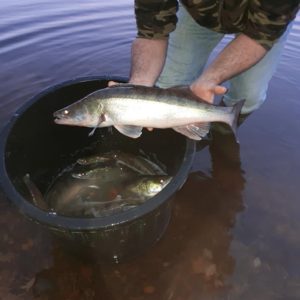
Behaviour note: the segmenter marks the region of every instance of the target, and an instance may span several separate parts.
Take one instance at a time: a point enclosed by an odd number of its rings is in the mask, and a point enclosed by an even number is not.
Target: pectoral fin
[[[137,138],[141,136],[143,128],[139,126],[121,125],[114,125],[115,128],[121,133],[129,137],[133,138]]]
[[[88,135],[89,137],[93,135],[95,132],[95,131],[99,126],[102,122],[106,121],[106,119],[105,114],[100,114],[98,123],[92,130]]]
[[[184,126],[174,127],[173,129],[178,132],[194,140],[200,140],[204,138],[206,136],[210,129],[210,124],[208,123],[194,123]]]

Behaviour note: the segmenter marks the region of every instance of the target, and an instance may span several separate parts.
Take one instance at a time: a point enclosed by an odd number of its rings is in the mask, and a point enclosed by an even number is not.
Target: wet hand
[[[118,85],[119,83],[120,82],[110,81],[108,83],[108,87],[115,86],[113,85]]]
[[[211,104],[215,101],[214,100],[215,95],[223,95],[227,92],[227,88],[218,84],[217,84],[212,81],[200,79],[195,80],[190,86],[191,91],[197,96],[205,101],[206,101]]]

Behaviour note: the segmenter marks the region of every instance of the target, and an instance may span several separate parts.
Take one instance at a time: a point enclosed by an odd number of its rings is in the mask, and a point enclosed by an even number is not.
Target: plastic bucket
[[[145,130],[139,139],[131,139],[120,134],[116,130],[110,131],[106,128],[98,129],[92,137],[87,136],[91,129],[86,128],[58,125],[53,122],[53,112],[73,102],[98,89],[106,87],[108,80],[125,81],[125,78],[101,76],[97,77],[80,78],[57,85],[46,90],[30,100],[13,115],[11,119],[1,132],[0,141],[0,172],[2,189],[6,195],[26,217],[35,222],[46,227],[56,235],[79,247],[95,248],[98,257],[110,261],[119,261],[128,256],[135,255],[146,249],[160,239],[170,221],[172,196],[184,183],[190,170],[195,150],[195,142],[186,138],[170,129],[149,131]],[[167,172],[174,177],[166,188],[142,205],[116,215],[96,218],[75,218],[56,215],[42,210],[35,206],[27,199],[23,179],[24,174],[29,173],[32,179],[42,192],[46,191],[59,169],[69,164],[77,158],[91,153],[82,153],[82,149],[86,149],[97,142],[97,151],[122,150],[135,153],[139,148],[148,153],[154,153],[161,162],[167,167]]]

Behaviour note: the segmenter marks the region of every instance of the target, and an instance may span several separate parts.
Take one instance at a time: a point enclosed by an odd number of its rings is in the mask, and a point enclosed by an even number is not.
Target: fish
[[[129,168],[120,166],[107,166],[103,167],[97,167],[86,170],[82,170],[81,172],[76,172],[72,173],[72,177],[74,178],[81,179],[96,179],[100,181],[101,183],[118,181],[123,178],[127,178],[133,175],[133,171]]]
[[[116,214],[136,207],[142,204],[147,200],[153,197],[164,189],[171,180],[173,178],[170,176],[151,175],[153,176],[142,176],[138,177],[124,187],[124,189],[118,194],[116,198],[110,201],[100,202],[87,202],[80,205],[84,207],[83,215],[91,217],[99,217]]]
[[[115,214],[132,208],[143,203],[161,191],[170,181],[173,177],[165,175],[142,175],[129,170],[136,175],[123,178],[119,178],[117,173],[113,172],[116,178],[109,178],[108,182],[103,176],[103,167],[89,170],[99,172],[96,177],[92,176],[74,178],[74,171],[69,171],[56,179],[46,192],[44,197],[46,202],[52,210],[61,215],[77,217],[100,217]],[[108,172],[111,170],[119,170],[119,167],[105,167]]]
[[[137,178],[130,183],[126,185],[124,189],[119,193],[118,197],[124,200],[128,205],[140,204],[153,197],[164,189],[170,182],[173,177],[166,175],[154,175],[150,176],[141,176]]]
[[[210,122],[220,122],[228,124],[236,136],[238,118],[245,100],[241,100],[231,107],[218,106],[208,103],[194,95],[187,86],[166,88],[150,87],[127,84],[121,84],[95,91],[70,105],[58,110],[53,113],[55,123],[62,125],[77,126],[93,128],[91,135],[98,128],[109,127],[113,126],[117,130],[124,135],[133,138],[141,137],[143,128],[158,128],[162,129],[171,128],[191,139],[200,140],[206,136],[210,129]]]
[[[81,158],[77,160],[77,164],[84,166],[92,165],[92,164],[113,162],[122,167],[122,166],[132,170],[139,174],[144,175],[167,175],[165,171],[162,167],[148,159],[140,155],[136,155],[129,153],[127,153],[117,150],[101,154],[93,155],[85,158]]]
[[[77,164],[85,166],[88,165],[96,164],[101,163],[106,163],[112,161],[113,158],[109,156],[103,155],[92,155],[90,156],[77,159]]]
[[[30,194],[32,203],[39,208],[43,210],[48,210],[48,205],[43,196],[41,192],[32,180],[29,173],[27,173],[23,176],[23,180]]]
[[[70,215],[77,216],[81,214],[84,215],[85,210],[95,207],[99,209],[104,208],[116,197],[118,185],[124,181],[131,180],[137,175],[131,169],[114,165],[95,167],[92,164],[92,167],[89,166],[78,169],[69,170],[56,178],[45,193],[45,199],[53,210],[62,215]],[[106,200],[110,200],[107,203]],[[119,201],[113,203],[115,204]]]
[[[82,216],[89,217],[98,217],[121,211],[124,204],[123,205],[124,201],[125,200],[119,199],[112,201],[86,201],[83,199],[76,199],[78,200],[72,202],[72,204],[59,209],[57,212],[62,215],[69,216],[78,217]]]
[[[120,213],[136,207],[136,205],[128,205],[124,203],[117,206],[113,206],[109,208],[104,209],[100,209],[96,207],[92,207],[88,208],[88,206],[84,211],[84,215],[87,217],[93,217],[95,218],[109,216],[113,215],[118,214]]]
[[[146,158],[139,156],[137,156],[131,160],[129,159],[130,157],[123,155],[124,156],[118,158],[117,160],[117,164],[123,166],[125,166],[142,175],[167,175],[165,171],[157,164]]]
[[[84,197],[87,199],[101,198],[103,192],[101,188],[95,182],[91,181],[80,180],[72,178],[70,174],[65,174],[55,180],[53,184],[49,187],[45,194],[45,201],[50,204],[48,205],[57,212],[63,212],[67,207],[72,206],[74,202],[79,201]]]

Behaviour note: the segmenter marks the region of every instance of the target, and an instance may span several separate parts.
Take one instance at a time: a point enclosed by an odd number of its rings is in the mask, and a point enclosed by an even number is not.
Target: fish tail
[[[241,110],[246,100],[244,99],[240,100],[232,107],[232,116],[231,120],[229,124],[235,136],[236,136],[237,132],[237,131],[239,116],[241,112]]]
[[[48,206],[44,199],[42,194],[38,188],[31,180],[31,178],[29,174],[27,173],[23,176],[23,180],[30,194],[32,203],[39,208],[44,210],[48,209]]]

